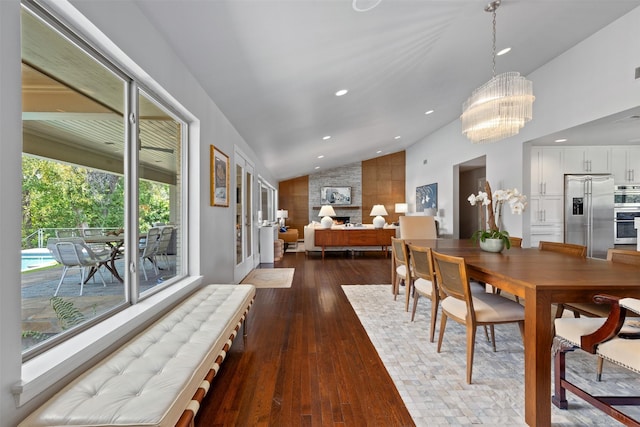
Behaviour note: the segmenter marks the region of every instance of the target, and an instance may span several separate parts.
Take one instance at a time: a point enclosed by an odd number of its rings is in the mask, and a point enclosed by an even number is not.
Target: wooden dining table
[[[530,426],[551,426],[551,381],[553,325],[552,303],[593,302],[593,296],[599,294],[640,297],[640,267],[590,258],[580,258],[564,254],[531,248],[512,248],[499,253],[484,252],[474,243],[469,240],[443,239],[427,240],[414,240],[406,239],[404,243],[430,248],[437,252],[464,258],[470,278],[487,283],[519,297],[525,308],[525,323],[524,354],[525,368],[524,377],[525,421]]]

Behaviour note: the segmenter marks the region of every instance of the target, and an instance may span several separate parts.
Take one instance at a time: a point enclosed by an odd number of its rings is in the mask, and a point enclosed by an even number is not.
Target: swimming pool
[[[33,249],[21,250],[21,271],[26,271],[34,268],[41,267],[54,264],[56,263],[49,250],[45,248],[37,248]]]

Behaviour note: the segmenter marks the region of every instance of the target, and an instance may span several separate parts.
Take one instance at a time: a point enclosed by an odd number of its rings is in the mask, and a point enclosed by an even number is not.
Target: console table
[[[388,247],[391,246],[391,238],[396,236],[396,228],[387,228],[377,229],[352,227],[343,229],[315,229],[315,246],[322,246],[322,257],[324,260],[325,247],[339,246],[344,247],[380,246],[386,258],[388,251]]]

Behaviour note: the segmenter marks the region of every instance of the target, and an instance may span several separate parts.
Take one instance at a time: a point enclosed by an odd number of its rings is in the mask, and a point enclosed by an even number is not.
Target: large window
[[[22,14],[23,167],[22,275],[23,353],[28,358],[121,309],[173,283],[185,275],[183,209],[185,205],[182,174],[183,149],[187,131],[186,125],[161,98],[146,90],[138,88],[137,82],[42,11],[34,11],[25,5]]]

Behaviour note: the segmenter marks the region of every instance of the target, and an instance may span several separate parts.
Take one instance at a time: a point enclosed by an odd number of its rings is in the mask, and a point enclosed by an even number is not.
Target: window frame
[[[78,336],[86,335],[90,329],[100,329],[109,319],[124,316],[122,312],[147,300],[154,300],[153,304],[164,306],[156,301],[159,294],[173,294],[186,285],[195,278],[190,276],[188,255],[189,239],[188,219],[189,215],[189,169],[188,165],[189,153],[190,127],[194,120],[182,106],[163,89],[155,90],[139,78],[138,73],[122,62],[111,59],[85,37],[82,32],[65,21],[62,16],[34,0],[22,0],[21,9],[41,20],[58,32],[67,40],[122,80],[125,90],[123,110],[124,133],[126,136],[125,149],[123,156],[123,175],[125,182],[124,209],[123,225],[129,230],[139,230],[139,221],[138,184],[140,175],[138,169],[139,164],[138,123],[138,96],[145,96],[154,102],[180,124],[180,143],[178,180],[176,184],[179,196],[176,200],[180,221],[177,225],[180,229],[181,242],[177,249],[182,271],[176,271],[176,276],[164,283],[142,292],[139,286],[138,233],[125,233],[125,249],[124,301],[73,329],[61,333],[52,338],[43,345],[23,351],[22,356],[23,367],[29,362],[55,350],[59,347],[69,347],[67,341],[76,341]],[[156,311],[157,307],[150,306],[140,310]],[[173,287],[177,288],[169,292],[165,291]]]

